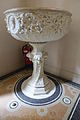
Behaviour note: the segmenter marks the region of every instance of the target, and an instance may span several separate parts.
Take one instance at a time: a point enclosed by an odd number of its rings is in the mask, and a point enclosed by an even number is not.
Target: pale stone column
[[[33,51],[32,52],[27,54],[27,56],[28,56],[31,61],[32,59],[33,65],[33,71],[32,75],[28,80],[23,83],[22,88],[23,92],[26,94],[30,92],[30,96],[39,95],[43,95],[44,93],[44,95],[48,94],[51,90],[52,88],[53,90],[53,86],[54,87],[52,83],[46,76],[45,74],[44,76],[44,72],[43,68],[44,64],[44,60],[47,59],[47,53],[43,51],[43,49],[46,43],[41,44],[40,42],[40,44],[35,43],[30,45],[34,46],[33,47]]]

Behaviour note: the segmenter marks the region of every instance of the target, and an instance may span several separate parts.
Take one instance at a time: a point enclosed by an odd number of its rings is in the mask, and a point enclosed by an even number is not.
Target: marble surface
[[[73,107],[80,92],[80,90],[76,87],[68,83],[61,81],[63,80],[58,79],[62,85],[63,90],[62,94],[60,98],[54,102],[50,104],[42,106],[33,106],[26,104],[25,103],[20,101],[16,96],[14,92],[14,87],[17,81],[23,77],[25,77],[27,75],[31,75],[31,70],[24,70],[20,72],[15,74],[14,75],[9,77],[5,79],[1,82],[0,83],[0,120],[15,120],[13,119],[18,120],[67,120],[68,117]]]

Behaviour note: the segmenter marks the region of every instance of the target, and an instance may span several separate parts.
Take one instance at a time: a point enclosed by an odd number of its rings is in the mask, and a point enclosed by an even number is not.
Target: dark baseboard
[[[68,80],[59,76],[55,75],[45,71],[45,74],[53,76],[53,77],[61,80],[66,82],[70,85],[72,85],[77,88],[80,89],[80,84],[76,83],[71,80]],[[0,77],[0,81],[1,81],[9,77],[10,76],[11,76],[25,69],[32,69],[32,65],[30,66],[24,66],[20,68],[16,69],[16,70],[9,73]]]
[[[55,78],[56,78],[63,81],[64,82],[65,82],[70,85],[74,86],[76,88],[80,89],[80,84],[78,83],[76,83],[71,80],[66,79],[59,76],[53,74],[45,71],[45,74],[49,75],[48,74],[54,77]]]
[[[0,77],[0,81],[7,78],[12,75],[14,75],[14,74],[19,72],[25,69],[27,67],[24,66],[22,67],[17,69],[5,75],[1,76]]]

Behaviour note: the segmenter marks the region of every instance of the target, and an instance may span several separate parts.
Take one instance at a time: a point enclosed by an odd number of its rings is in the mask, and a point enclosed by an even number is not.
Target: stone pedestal
[[[43,49],[46,43],[38,44],[40,43],[36,43],[34,44],[30,44],[33,46],[33,50],[32,53],[28,53],[27,56],[27,58],[28,56],[31,61],[32,59],[33,65],[33,72],[31,77],[30,77],[22,83],[22,87],[21,88],[23,93],[29,97],[34,98],[41,98],[41,95],[43,99],[44,98],[47,96],[47,98],[49,94],[50,96],[51,91],[52,91],[54,90],[55,92],[55,86],[53,82],[50,80],[49,79],[45,74],[44,76],[43,64],[44,66],[44,60],[48,59],[47,58],[47,53],[44,52]]]

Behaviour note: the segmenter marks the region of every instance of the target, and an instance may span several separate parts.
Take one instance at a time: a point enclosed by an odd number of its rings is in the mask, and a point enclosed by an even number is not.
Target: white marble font
[[[56,90],[55,85],[48,77],[44,75],[43,64],[44,66],[44,60],[48,59],[47,58],[47,53],[43,51],[43,49],[46,43],[48,42],[57,40],[63,37],[68,31],[70,26],[71,20],[71,13],[67,12],[69,11],[60,10],[48,9],[42,8],[38,9],[20,8],[15,8],[17,9],[13,9],[5,11],[7,27],[8,30],[11,35],[18,40],[29,42],[33,47],[33,51],[27,55],[29,58],[33,63],[33,71],[32,76],[23,82],[21,88],[23,93],[28,97],[37,99],[46,98],[52,95],[55,90]]]

